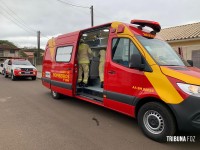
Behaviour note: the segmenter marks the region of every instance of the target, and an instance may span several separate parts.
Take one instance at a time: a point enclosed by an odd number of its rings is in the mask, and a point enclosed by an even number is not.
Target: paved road
[[[144,149],[153,150],[159,149],[164,150],[169,150],[199,149],[200,145],[200,142],[192,143],[169,143],[163,144],[157,143],[145,137],[139,129],[135,120],[131,118],[101,107],[79,100],[71,98],[66,98],[58,101],[52,99],[49,90],[43,87],[39,78],[35,81],[30,80],[12,81],[10,79],[6,79],[0,75],[0,150],[128,150],[135,149],[140,150]]]

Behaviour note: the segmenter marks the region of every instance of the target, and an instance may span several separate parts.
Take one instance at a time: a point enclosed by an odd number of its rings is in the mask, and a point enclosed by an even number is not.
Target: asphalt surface
[[[136,120],[113,111],[77,99],[66,97],[62,100],[53,100],[50,94],[50,90],[42,86],[40,78],[35,81],[29,80],[23,80],[13,81],[7,77],[7,79],[0,75],[0,150],[128,150],[132,149],[141,150],[145,149],[152,150],[160,149],[163,150],[175,150],[196,149],[200,149],[200,142],[199,138],[195,143],[164,143],[164,144],[155,142],[145,137],[140,130],[137,124]]]

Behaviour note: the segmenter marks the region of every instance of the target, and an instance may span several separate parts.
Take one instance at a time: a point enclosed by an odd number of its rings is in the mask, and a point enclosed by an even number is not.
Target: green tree
[[[5,40],[0,40],[0,45],[6,46],[12,48],[18,48],[15,44],[9,41]]]

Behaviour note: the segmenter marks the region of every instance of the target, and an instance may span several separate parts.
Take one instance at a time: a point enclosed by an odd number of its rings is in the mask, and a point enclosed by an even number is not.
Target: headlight
[[[14,69],[16,70],[20,70],[22,69],[18,67],[16,68]]]
[[[193,85],[189,84],[177,83],[177,84],[181,90],[188,94],[193,96],[200,97],[200,86]]]
[[[33,68],[33,71],[37,71],[37,69]]]

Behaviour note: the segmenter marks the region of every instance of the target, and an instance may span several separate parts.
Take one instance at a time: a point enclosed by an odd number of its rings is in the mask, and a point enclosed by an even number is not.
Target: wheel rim
[[[53,98],[54,97],[58,96],[56,95],[58,94],[54,91],[52,91]]]
[[[148,111],[144,114],[143,121],[145,126],[148,131],[154,134],[160,134],[164,129],[165,125],[163,117],[156,111],[154,110],[150,110]]]

